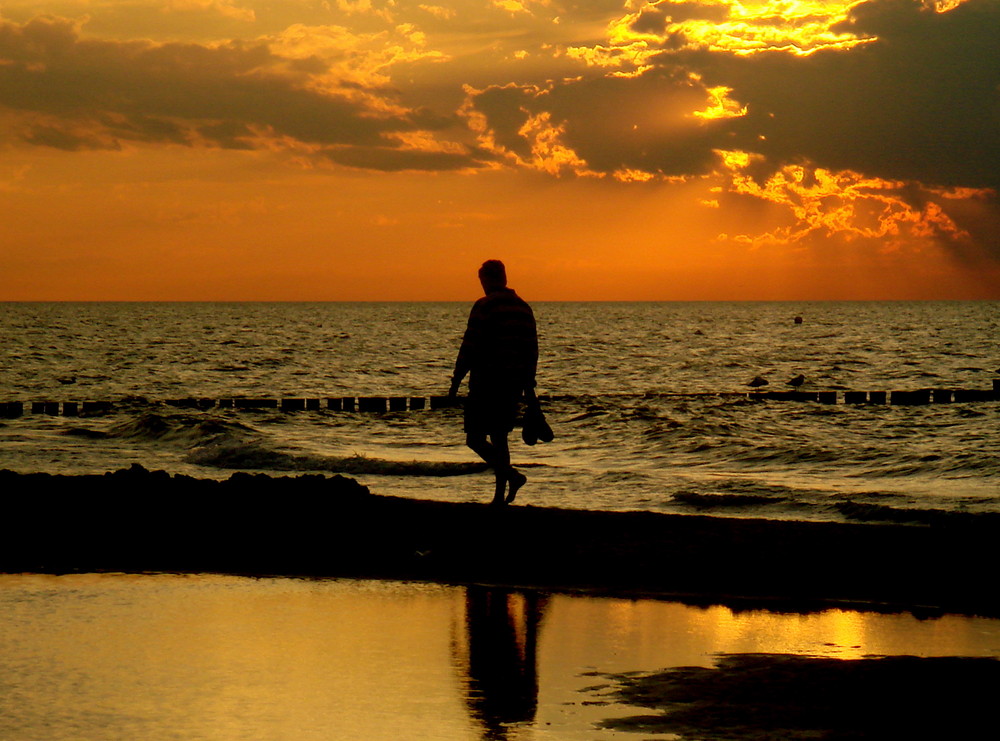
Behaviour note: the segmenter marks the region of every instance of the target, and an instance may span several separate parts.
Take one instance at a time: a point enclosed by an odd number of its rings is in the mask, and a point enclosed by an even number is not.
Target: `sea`
[[[650,711],[609,695],[609,676],[716,665],[727,656],[774,656],[811,661],[905,655],[910,666],[944,656],[971,669],[1000,656],[1000,620],[827,609],[806,614],[473,586],[339,579],[254,578],[213,574],[73,574],[0,574],[0,738],[11,741],[322,739],[501,741],[599,741],[636,735]],[[1000,402],[980,399],[916,405],[846,403],[848,391],[987,390],[1000,374],[1000,303],[534,303],[540,336],[539,392],[556,439],[528,447],[514,430],[513,461],[529,478],[514,505],[829,521],[985,521],[1000,517]],[[0,303],[0,454],[0,470],[94,475],[132,466],[218,480],[241,470],[275,476],[351,475],[377,494],[449,501],[490,501],[493,480],[464,443],[461,409],[428,403],[446,394],[469,303]],[[409,399],[399,411],[343,411],[344,398]],[[834,404],[749,395],[786,390],[801,375],[800,393],[835,392]],[[274,400],[275,407],[246,408],[241,399]]]
[[[541,341],[537,385],[555,440],[528,446],[513,432],[512,462],[529,477],[517,505],[799,520],[914,521],[1000,517],[1000,403],[992,399],[913,405],[845,403],[848,391],[990,390],[1000,374],[1000,302],[861,302],[533,303]],[[461,408],[425,408],[379,412],[330,409],[327,399],[370,397],[423,398],[445,395],[471,303],[3,303],[0,315],[0,402],[23,402],[24,415],[0,419],[0,469],[65,474],[97,474],[133,466],[219,480],[241,470],[280,476],[321,473],[355,477],[374,493],[446,501],[489,501],[493,479],[464,444]],[[111,402],[110,410],[73,416],[31,412],[34,402]],[[242,399],[319,399],[303,410],[219,406]],[[752,393],[791,390],[836,392],[835,403],[764,398]],[[767,386],[749,386],[759,376]]]

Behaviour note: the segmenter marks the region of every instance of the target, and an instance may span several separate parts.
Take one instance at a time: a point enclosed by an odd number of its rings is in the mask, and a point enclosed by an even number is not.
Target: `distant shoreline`
[[[350,478],[315,475],[276,477],[238,473],[223,482],[148,471],[137,466],[101,476],[0,473],[9,532],[0,541],[0,572],[212,572],[260,576],[382,578],[673,599],[694,604],[726,604],[739,609],[765,608],[799,613],[835,607],[932,615],[952,613],[1000,617],[1000,595],[990,586],[1000,528],[995,522],[948,522],[926,526],[782,521],[634,512],[600,512],[517,506],[497,510],[483,504],[422,501],[374,494]]]

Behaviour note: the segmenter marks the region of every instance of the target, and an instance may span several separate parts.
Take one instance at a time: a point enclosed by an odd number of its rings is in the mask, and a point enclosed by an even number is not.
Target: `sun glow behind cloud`
[[[613,20],[607,29],[607,44],[570,47],[567,53],[592,65],[627,69],[617,74],[631,74],[649,69],[650,60],[664,52],[696,49],[745,55],[778,51],[804,56],[826,49],[847,49],[873,41],[874,37],[860,36],[836,29],[863,0],[764,0],[760,2],[740,2],[736,0],[706,0],[702,2],[674,2],[670,0],[644,0],[627,4],[629,12]]]

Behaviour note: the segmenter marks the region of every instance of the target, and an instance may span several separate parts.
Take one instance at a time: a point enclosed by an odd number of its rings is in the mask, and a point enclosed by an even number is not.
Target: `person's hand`
[[[540,403],[537,397],[536,391],[534,385],[529,387],[525,388],[524,392],[525,402],[530,408],[540,407]]]
[[[449,390],[448,397],[453,400],[457,398],[460,382],[452,379],[451,385]]]

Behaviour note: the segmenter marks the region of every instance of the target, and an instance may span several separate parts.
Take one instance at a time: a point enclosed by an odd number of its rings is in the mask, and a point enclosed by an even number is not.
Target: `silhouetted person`
[[[465,376],[469,375],[469,391],[464,410],[464,427],[467,445],[492,467],[495,473],[494,505],[512,502],[527,478],[511,466],[508,437],[513,428],[521,399],[527,394],[530,401],[535,402],[535,377],[538,355],[538,343],[534,316],[530,306],[508,287],[505,266],[498,260],[487,260],[479,269],[479,278],[485,294],[473,305],[456,362],[449,395],[454,398]]]
[[[521,594],[502,589],[483,587],[468,587],[466,593],[466,646],[455,646],[465,651],[464,668],[459,664],[467,683],[466,699],[472,716],[484,726],[486,740],[501,741],[507,738],[507,727],[512,724],[532,722],[536,716],[538,691],[537,650],[539,627],[545,604],[537,594],[530,592]]]

